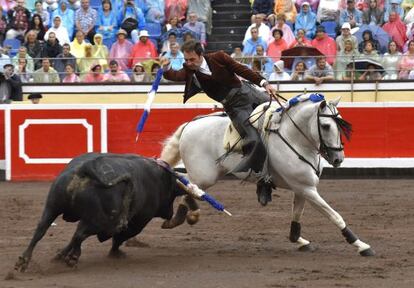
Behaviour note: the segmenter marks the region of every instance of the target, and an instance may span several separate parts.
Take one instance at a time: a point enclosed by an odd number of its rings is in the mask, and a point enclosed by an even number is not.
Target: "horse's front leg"
[[[368,244],[360,240],[347,226],[341,215],[332,208],[330,206],[319,194],[316,189],[317,188],[311,187],[313,188],[307,189],[303,195],[307,201],[309,201],[313,207],[324,215],[328,217],[341,231],[347,242],[353,246],[357,247],[358,251],[361,256],[371,256],[375,255],[375,253]]]
[[[305,202],[305,198],[298,194],[294,193],[294,196],[292,210],[292,219],[290,231],[289,240],[293,243],[297,244],[299,251],[314,251],[314,247],[311,242],[301,237],[301,226],[300,221],[303,214]]]

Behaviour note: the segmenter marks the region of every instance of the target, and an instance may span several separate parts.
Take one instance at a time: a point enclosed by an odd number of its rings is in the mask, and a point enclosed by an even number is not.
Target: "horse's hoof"
[[[75,267],[77,265],[78,261],[78,257],[77,257],[74,255],[70,255],[65,258],[65,262],[68,267]]]
[[[190,212],[192,211],[188,212],[187,217],[186,215],[186,220],[189,225],[193,225],[197,223],[198,222],[200,217],[200,213],[198,212]]]
[[[127,257],[125,252],[122,251],[118,249],[119,250],[110,250],[109,255],[108,253],[108,257],[115,259],[122,259]]]
[[[310,243],[299,247],[298,250],[302,252],[313,252],[317,249],[316,248],[312,243]]]
[[[18,259],[18,260],[15,265],[15,270],[21,272],[25,272],[28,266],[29,260],[26,258],[22,256],[21,255]]]
[[[370,248],[369,248],[367,249],[366,249],[362,251],[359,252],[361,256],[365,256],[363,257],[370,256],[375,256],[375,251]]]

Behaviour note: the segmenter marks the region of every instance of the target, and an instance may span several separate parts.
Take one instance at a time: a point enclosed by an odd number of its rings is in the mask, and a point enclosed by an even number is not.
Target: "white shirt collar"
[[[204,74],[209,75],[211,76],[212,74],[210,69],[209,68],[208,64],[203,56],[203,60],[201,65],[199,69],[199,73],[200,72]]]

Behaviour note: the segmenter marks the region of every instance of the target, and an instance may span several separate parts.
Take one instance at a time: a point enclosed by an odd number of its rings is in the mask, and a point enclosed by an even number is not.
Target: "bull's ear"
[[[340,101],[341,100],[341,96],[339,96],[333,100],[332,100],[328,102],[336,107]]]

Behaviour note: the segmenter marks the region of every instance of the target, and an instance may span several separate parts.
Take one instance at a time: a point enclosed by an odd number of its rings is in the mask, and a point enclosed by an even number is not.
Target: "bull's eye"
[[[330,125],[328,124],[321,124],[321,128],[326,131],[329,131],[330,127]]]

